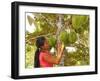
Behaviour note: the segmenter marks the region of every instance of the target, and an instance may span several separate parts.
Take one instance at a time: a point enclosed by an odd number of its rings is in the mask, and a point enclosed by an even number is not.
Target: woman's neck
[[[41,49],[42,52],[48,52],[50,50],[45,49]]]

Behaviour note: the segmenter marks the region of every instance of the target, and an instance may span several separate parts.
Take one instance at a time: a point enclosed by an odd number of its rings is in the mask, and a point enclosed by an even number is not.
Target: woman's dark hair
[[[37,49],[35,53],[34,63],[34,67],[37,67],[35,68],[40,67],[40,63],[39,58],[41,46],[43,46],[45,41],[45,37],[38,37],[36,41],[36,45]]]

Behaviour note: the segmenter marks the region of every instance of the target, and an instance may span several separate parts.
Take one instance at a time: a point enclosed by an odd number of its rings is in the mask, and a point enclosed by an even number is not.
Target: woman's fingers
[[[61,52],[63,52],[64,48],[64,44],[62,44],[61,48]]]
[[[62,53],[64,49],[64,44],[62,43],[58,43],[58,45],[57,49],[58,53]]]

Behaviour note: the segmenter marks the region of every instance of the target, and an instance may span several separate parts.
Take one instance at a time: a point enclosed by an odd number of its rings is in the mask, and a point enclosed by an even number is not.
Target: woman
[[[49,51],[50,47],[48,42],[46,38],[44,37],[38,37],[36,41],[36,45],[37,49],[35,53],[35,57],[34,62],[35,60],[34,65],[34,67],[53,67],[53,64],[58,64],[59,63],[63,53],[64,45],[58,44],[57,47],[57,56],[56,57],[52,56],[52,55]]]

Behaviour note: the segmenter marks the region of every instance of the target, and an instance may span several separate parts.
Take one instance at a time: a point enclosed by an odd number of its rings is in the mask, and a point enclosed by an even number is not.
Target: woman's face
[[[44,44],[43,48],[48,50],[50,48],[48,40],[46,39],[44,43]]]

